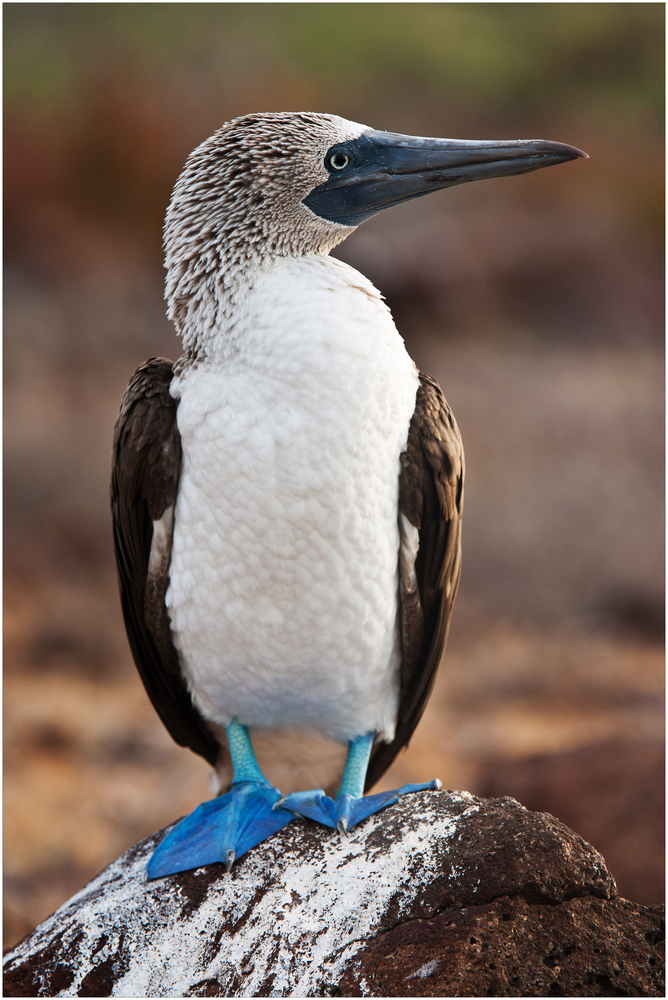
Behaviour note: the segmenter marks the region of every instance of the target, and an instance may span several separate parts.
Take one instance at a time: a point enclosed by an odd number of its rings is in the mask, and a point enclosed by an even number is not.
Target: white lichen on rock
[[[151,837],[116,861],[44,923],[11,955],[22,963],[47,950],[57,935],[59,949],[75,960],[76,972],[70,986],[52,996],[76,996],[84,977],[106,961],[112,966],[112,997],[184,997],[201,981],[216,980],[223,995],[253,996],[268,986],[273,996],[323,996],[329,984],[335,984],[359,948],[380,929],[390,908],[396,923],[424,884],[429,885],[442,863],[442,854],[462,818],[478,810],[480,801],[465,793],[447,793],[449,808],[443,809],[444,793],[423,793],[418,815],[411,813],[408,825],[388,828],[387,815],[378,814],[344,837],[299,821],[251,852],[231,874],[211,880],[209,870],[147,882],[144,869],[154,843]]]

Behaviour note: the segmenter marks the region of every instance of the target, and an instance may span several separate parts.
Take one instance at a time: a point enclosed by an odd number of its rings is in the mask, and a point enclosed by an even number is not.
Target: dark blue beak
[[[329,180],[314,189],[303,201],[319,217],[345,225],[355,226],[386,208],[433,191],[469,181],[523,173],[581,157],[588,158],[586,153],[568,144],[545,140],[478,141],[426,138],[369,130],[357,139],[337,144],[329,149],[325,157],[325,165],[330,174]]]

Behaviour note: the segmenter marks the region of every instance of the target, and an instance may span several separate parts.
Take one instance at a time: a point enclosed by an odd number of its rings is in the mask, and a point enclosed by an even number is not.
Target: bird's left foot
[[[314,791],[296,792],[278,799],[273,808],[277,810],[284,810],[313,820],[334,829],[344,834],[363,820],[398,801],[399,797],[409,793],[427,790],[439,790],[442,786],[437,778],[433,782],[418,784],[408,784],[391,791],[358,797],[347,793],[339,794],[336,800],[330,799],[321,788]]]

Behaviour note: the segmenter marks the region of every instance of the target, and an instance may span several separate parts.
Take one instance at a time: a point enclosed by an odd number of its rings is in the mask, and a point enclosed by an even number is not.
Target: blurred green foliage
[[[272,83],[288,81],[311,107],[343,113],[369,105],[399,108],[420,100],[452,110],[453,116],[506,113],[526,119],[539,110],[545,119],[577,114],[611,117],[662,114],[663,101],[664,3],[306,3],[302,4],[148,3],[14,3],[4,5],[4,67],[6,108],[46,114],[76,112],[96,79],[111,75],[129,76],[163,97],[206,92],[215,94],[225,103],[238,104],[241,95],[256,99],[271,92]]]

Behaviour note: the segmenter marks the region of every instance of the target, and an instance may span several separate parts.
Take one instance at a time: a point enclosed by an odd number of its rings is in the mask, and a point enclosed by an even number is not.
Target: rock
[[[662,742],[647,740],[629,740],[620,738],[552,754],[520,759],[493,759],[484,766],[477,791],[484,796],[510,795],[518,799],[530,810],[550,812],[582,836],[602,854],[617,883],[621,895],[647,905],[663,903],[665,887],[665,750]]]
[[[489,904],[438,914],[430,920],[415,920],[400,925],[367,943],[357,954],[339,982],[340,995],[396,997],[417,996],[663,996],[661,959],[652,945],[663,935],[659,906],[651,910],[625,900],[604,901],[590,897],[564,901],[557,905],[531,903],[520,897],[502,897]]]
[[[481,799],[464,792],[427,792],[407,797],[354,829],[348,838],[299,819],[240,860],[228,876],[221,864],[147,883],[144,869],[151,850],[167,832],[162,830],[133,847],[28,936],[5,958],[5,996],[185,997],[190,996],[561,996],[661,996],[660,912],[619,899],[602,857],[578,836],[548,814],[530,813],[513,799]]]

